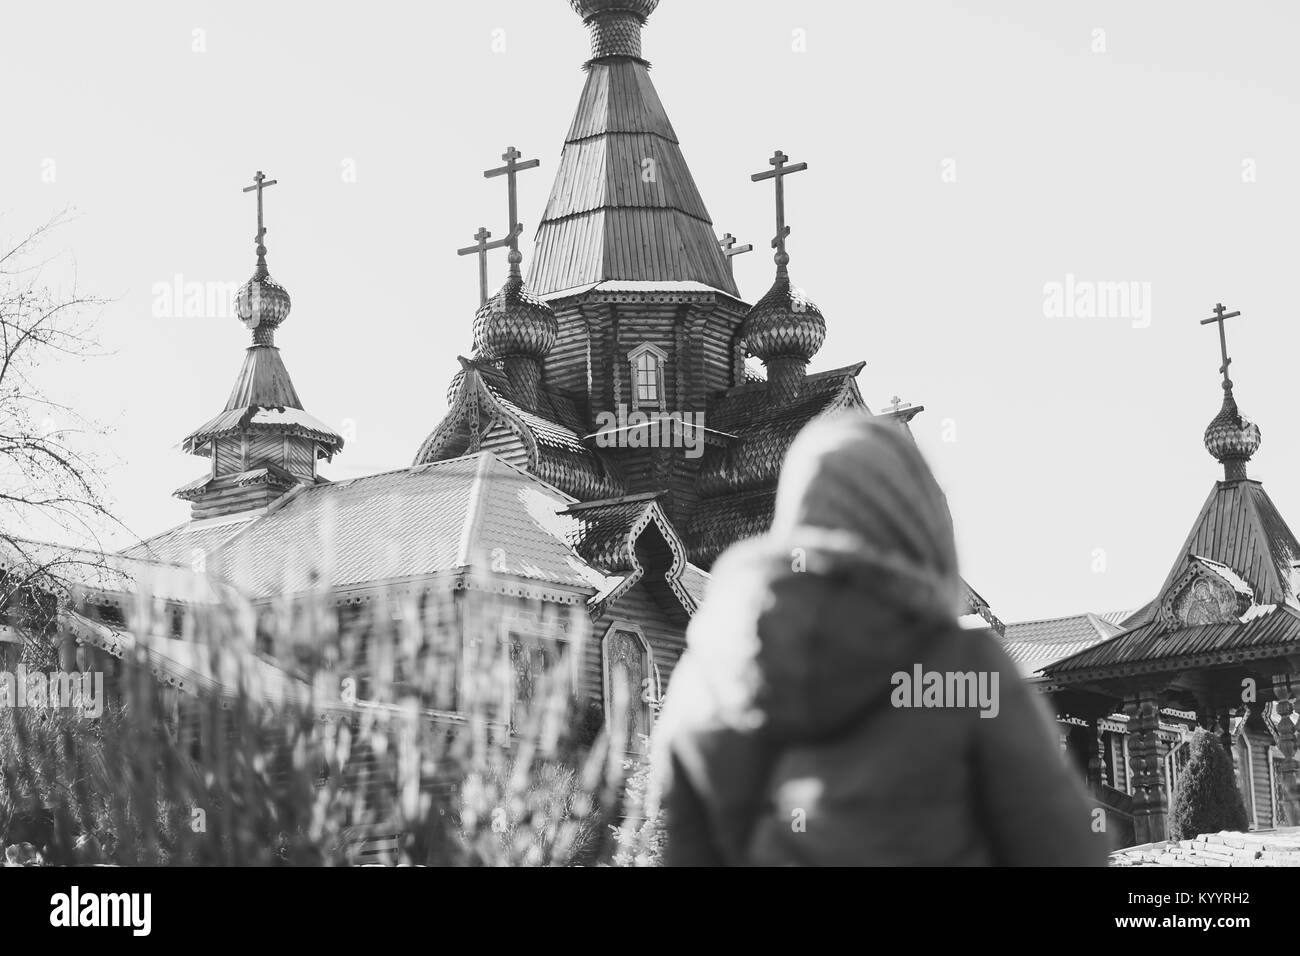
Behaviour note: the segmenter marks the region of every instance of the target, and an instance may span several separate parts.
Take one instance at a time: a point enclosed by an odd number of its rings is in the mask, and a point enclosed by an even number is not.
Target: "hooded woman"
[[[963,593],[947,502],[911,438],[902,428],[851,412],[818,421],[803,431],[789,450],[778,488],[772,529],[766,536],[734,546],[717,561],[705,601],[694,619],[653,739],[653,760],[665,830],[664,860],[667,865],[1089,865],[1105,863],[1106,836],[1092,831],[1092,811],[1059,752],[1046,715],[992,635],[958,626]]]

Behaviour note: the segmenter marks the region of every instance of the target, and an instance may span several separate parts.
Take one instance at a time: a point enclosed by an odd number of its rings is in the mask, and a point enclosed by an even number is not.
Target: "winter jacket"
[[[719,560],[703,606],[690,626],[687,650],[676,669],[653,740],[654,769],[665,830],[664,860],[667,865],[869,865],[874,866],[1103,865],[1107,837],[1092,830],[1093,815],[1080,783],[1067,769],[1043,706],[989,632],[966,630],[912,576],[891,569],[876,548],[852,533],[805,527],[738,545]]]

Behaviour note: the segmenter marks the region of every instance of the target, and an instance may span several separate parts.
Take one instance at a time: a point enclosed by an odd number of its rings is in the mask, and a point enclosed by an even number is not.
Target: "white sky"
[[[743,295],[756,300],[770,283],[771,185],[748,182],[777,146],[812,169],[789,181],[792,274],[826,313],[831,331],[813,369],[867,361],[859,385],[874,407],[896,394],[928,406],[913,428],[951,497],[967,577],[1005,620],[1141,605],[1158,587],[1220,468],[1201,447],[1201,431],[1219,407],[1217,336],[1198,324],[1218,300],[1245,313],[1228,330],[1239,403],[1263,427],[1264,447],[1251,467],[1292,521],[1300,522],[1300,442],[1291,437],[1300,211],[1297,10],[1291,2],[985,2],[845,3],[841,0],[663,0],[644,37],[655,80],[716,226],[760,248],[736,264]],[[113,297],[100,331],[109,355],[59,369],[61,394],[114,427],[111,490],[126,524],[145,535],[185,520],[189,507],[168,495],[205,469],[175,444],[223,406],[250,336],[230,317],[153,318],[153,285],[174,280],[240,282],[253,271],[254,201],[239,192],[259,167],[281,182],[266,194],[271,273],[291,291],[295,308],[276,339],[308,411],[354,437],[326,474],[338,479],[406,465],[441,415],[457,352],[468,352],[478,282],[473,261],[454,256],[481,223],[505,234],[503,189],[480,175],[512,143],[544,165],[520,181],[527,239],[538,222],[583,80],[587,33],[563,0],[472,2],[29,2],[7,6],[0,42],[4,142],[0,154],[0,235],[16,235],[67,204],[80,214],[56,241],[74,257],[82,288]],[[1044,317],[1044,283],[1083,280],[1151,283],[1152,321]],[[944,160],[955,160],[956,182],[941,181]],[[806,52],[793,50],[794,30],[806,30]],[[1248,158],[1258,181],[1242,182]]]

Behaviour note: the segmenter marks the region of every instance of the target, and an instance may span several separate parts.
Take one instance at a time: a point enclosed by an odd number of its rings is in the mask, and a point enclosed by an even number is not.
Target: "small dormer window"
[[[643,344],[628,354],[631,365],[632,399],[636,407],[653,407],[662,409],[664,404],[664,386],[663,371],[667,356],[664,351],[652,345]]]

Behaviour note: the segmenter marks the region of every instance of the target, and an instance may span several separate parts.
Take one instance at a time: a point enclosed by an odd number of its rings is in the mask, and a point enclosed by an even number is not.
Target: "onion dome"
[[[1262,440],[1261,431],[1257,425],[1246,418],[1240,413],[1231,388],[1225,387],[1224,401],[1220,412],[1211,420],[1204,434],[1204,443],[1207,450],[1215,459],[1224,464],[1227,480],[1246,478],[1245,463],[1250,460],[1260,447]]]
[[[558,336],[558,321],[552,308],[525,288],[522,277],[513,270],[505,285],[477,311],[473,325],[473,348],[475,355],[491,360],[515,356],[541,358],[550,352]]]
[[[802,290],[792,285],[787,274],[781,274],[766,295],[750,309],[741,327],[741,338],[743,346],[749,353],[766,362],[781,358],[798,358],[807,363],[820,349],[826,337],[826,322],[821,312]]]
[[[286,319],[291,309],[291,299],[286,289],[268,275],[264,262],[260,262],[255,275],[242,285],[236,294],[235,302],[238,317],[249,330],[273,331]]]
[[[607,57],[624,56],[641,60],[641,29],[650,15],[658,7],[659,0],[570,0],[570,4],[589,26],[592,34],[592,61]]]
[[[446,402],[448,406],[452,405],[459,393],[466,374],[466,369],[462,366],[454,375],[449,385],[446,395]]]

